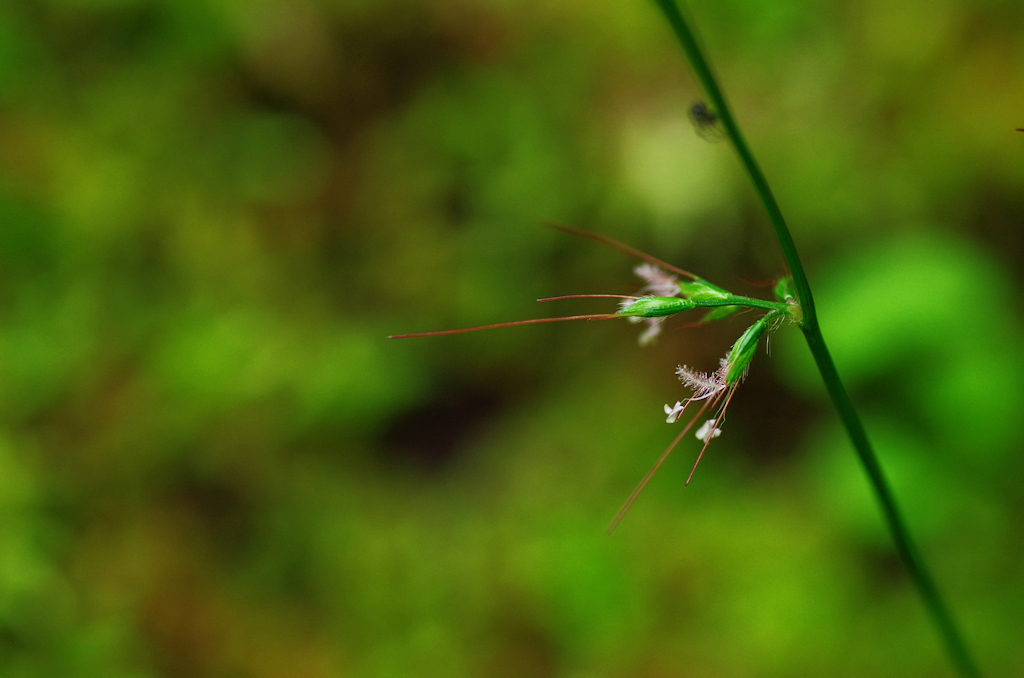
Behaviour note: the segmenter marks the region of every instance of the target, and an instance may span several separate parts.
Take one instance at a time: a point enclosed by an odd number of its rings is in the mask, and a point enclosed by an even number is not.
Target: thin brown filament
[[[745,283],[753,287],[763,288],[770,287],[774,286],[778,281],[777,279],[770,279],[757,281],[753,280],[743,277],[739,278]]]
[[[727,397],[716,418],[712,427],[712,432],[718,428],[724,417],[725,412],[735,392],[737,383],[730,388]],[[714,436],[709,434],[687,479],[685,485],[688,486],[701,460],[704,453]]]
[[[556,222],[548,221],[546,225],[561,232],[579,237],[590,239],[610,246],[632,256],[656,265],[693,280],[699,279],[696,275],[662,261],[654,257],[606,236],[573,226]]]
[[[462,333],[520,325],[575,320],[597,320],[619,318],[623,317],[616,314],[593,314],[574,316],[549,318],[531,319],[486,325],[467,328],[408,334],[392,335],[387,338],[391,339],[398,339],[437,336]]]
[[[576,294],[574,295],[566,295],[537,299],[538,303],[539,302],[579,298],[613,298],[637,300],[639,297],[632,295],[599,294]]]
[[[711,404],[714,398],[706,401],[690,421],[670,444],[646,475],[634,490],[607,529],[606,534],[612,533],[665,460],[674,448],[682,439]]]
[[[692,322],[679,324],[673,326],[672,329],[688,329],[692,328],[701,327],[708,323],[705,321],[696,321]]]

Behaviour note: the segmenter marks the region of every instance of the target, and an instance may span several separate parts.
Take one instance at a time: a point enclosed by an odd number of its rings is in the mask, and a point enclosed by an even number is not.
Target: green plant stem
[[[817,324],[817,320],[811,293],[802,265],[780,209],[760,168],[746,143],[712,71],[675,0],[655,0],[666,16],[682,46],[687,57],[708,95],[715,113],[724,127],[752,181],[758,194],[768,213],[796,286],[803,313],[801,326]]]
[[[963,676],[978,678],[980,674],[951,615],[915,546],[897,505],[895,498],[852,402],[840,379],[819,327],[815,323],[813,327],[803,327],[804,334],[834,405],[846,428],[855,450],[868,476],[886,520],[897,550],[924,603],[937,627],[951,658]]]
[[[788,312],[790,307],[785,302],[774,302],[766,300],[738,295],[730,295],[724,299],[710,300],[695,300],[696,308],[713,308],[727,306],[740,306],[775,311]]]
[[[853,404],[840,378],[823,337],[817,318],[810,287],[786,222],[765,178],[743,137],[712,71],[675,0],[655,0],[666,17],[711,101],[715,113],[721,121],[769,216],[795,284],[803,314],[800,326],[834,405],[844,425],[871,484],[899,554],[938,630],[953,663],[961,675],[970,678],[978,678],[980,674],[949,611],[915,547],[895,499]]]

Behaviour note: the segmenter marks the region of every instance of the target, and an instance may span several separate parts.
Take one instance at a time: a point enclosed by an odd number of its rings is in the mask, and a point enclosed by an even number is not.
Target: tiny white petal
[[[673,423],[677,421],[682,413],[685,407],[683,403],[677,401],[674,406],[664,405],[664,411],[668,416],[666,420],[667,423]]]
[[[718,437],[721,433],[720,429],[714,427],[715,420],[709,419],[701,426],[695,434],[697,438],[705,443],[709,443],[710,439]]]

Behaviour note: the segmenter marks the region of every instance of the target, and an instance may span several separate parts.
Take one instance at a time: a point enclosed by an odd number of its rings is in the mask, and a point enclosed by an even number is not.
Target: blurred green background
[[[743,294],[766,294],[744,281],[776,278],[784,265],[765,218],[728,145],[701,140],[685,116],[700,94],[663,20],[648,0],[5,0],[0,6],[0,667],[3,677],[542,677],[948,676],[953,674],[898,560],[796,329],[784,327],[760,355],[690,487],[682,487],[700,445],[688,436],[611,538],[603,530],[678,427],[665,425],[661,407],[687,395],[672,373],[678,363],[711,370],[753,316],[669,333],[642,350],[629,323],[560,323],[393,342],[386,335],[615,308],[605,300],[533,301],[556,294],[635,292],[634,262],[620,252],[542,228],[544,220],[568,222],[617,238]],[[738,116],[776,191],[807,265],[827,336],[926,556],[988,675],[1024,675],[1024,542],[1021,283],[1024,255],[1024,77],[1024,6],[1018,0],[724,1],[689,7]]]

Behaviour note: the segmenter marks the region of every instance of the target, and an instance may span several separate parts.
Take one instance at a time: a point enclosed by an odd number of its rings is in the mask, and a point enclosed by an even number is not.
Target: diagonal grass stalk
[[[704,55],[693,32],[675,0],[655,0],[667,19],[705,90],[714,110],[732,143],[766,210],[793,278],[803,314],[800,326],[833,403],[867,475],[895,543],[896,549],[938,630],[953,663],[961,675],[970,678],[977,678],[981,675],[940,593],[915,546],[888,482],[852,402],[841,380],[827,347],[817,319],[811,290],[790,232],[766,179],[741,133],[709,64]]]

